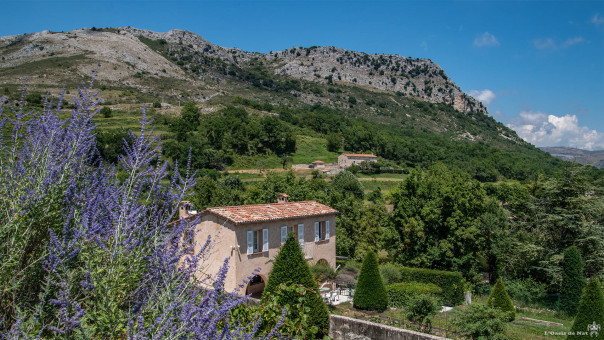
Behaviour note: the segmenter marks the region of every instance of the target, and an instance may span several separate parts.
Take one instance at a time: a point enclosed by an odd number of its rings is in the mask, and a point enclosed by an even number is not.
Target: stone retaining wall
[[[384,325],[337,315],[330,315],[330,325],[329,336],[335,340],[362,340],[377,339],[400,340],[425,340],[448,339],[445,338],[404,329]]]

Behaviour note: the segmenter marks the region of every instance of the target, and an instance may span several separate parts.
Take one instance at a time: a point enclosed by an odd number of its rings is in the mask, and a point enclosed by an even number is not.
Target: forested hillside
[[[520,139],[514,132],[488,115],[482,104],[463,93],[439,66],[430,61],[389,55],[372,55],[335,48],[298,48],[266,54],[248,52],[217,46],[190,32],[175,30],[163,34],[131,28],[99,29],[94,28],[63,32],[46,32],[1,38],[0,80],[4,83],[4,101],[18,100],[23,77],[29,76],[30,94],[39,96],[33,104],[41,105],[43,93],[49,92],[57,98],[62,84],[69,87],[90,76],[98,63],[97,81],[106,106],[114,111],[113,117],[99,123],[99,135],[106,144],[102,149],[115,150],[110,141],[118,141],[122,126],[133,126],[140,117],[140,107],[146,102],[166,145],[164,155],[172,160],[185,160],[188,148],[193,148],[194,166],[199,169],[257,168],[259,156],[268,168],[278,167],[286,157],[307,161],[314,156],[306,151],[308,143],[330,144],[329,152],[374,152],[389,167],[410,168],[425,167],[437,162],[460,168],[482,181],[494,181],[505,178],[522,180],[541,172],[549,173],[561,167],[561,162]],[[200,114],[199,122],[183,119],[180,106],[187,101],[194,103]],[[66,93],[64,98],[70,101],[74,93]],[[234,118],[234,125],[224,122]]]

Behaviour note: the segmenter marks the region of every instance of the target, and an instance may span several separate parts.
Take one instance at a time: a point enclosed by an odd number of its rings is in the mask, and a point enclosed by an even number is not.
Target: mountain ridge
[[[561,159],[567,161],[571,161],[579,163],[583,165],[589,164],[594,166],[598,168],[604,168],[604,150],[587,150],[569,147],[540,147],[540,149],[551,154],[553,156]]]
[[[249,52],[234,48],[226,48],[213,44],[199,35],[185,30],[174,29],[164,33],[129,27],[121,27],[113,29],[80,29],[67,32],[53,32],[47,31],[2,37],[0,39],[1,47],[26,45],[16,51],[3,51],[4,58],[0,63],[0,68],[13,67],[28,61],[56,56],[88,55],[101,61],[111,64],[116,72],[99,72],[100,79],[115,81],[123,81],[137,73],[132,70],[142,70],[153,76],[162,73],[172,78],[183,79],[184,75],[174,65],[160,60],[157,55],[153,56],[152,49],[145,50],[136,40],[142,37],[153,40],[164,40],[169,43],[187,46],[195,52],[218,59],[232,67],[259,58],[270,64],[273,74],[280,74],[307,81],[325,83],[337,83],[361,86],[375,90],[382,90],[401,94],[429,102],[451,104],[456,109],[463,112],[478,111],[487,114],[486,108],[478,101],[465,93],[445,74],[443,69],[430,60],[382,54],[370,54],[347,50],[333,46],[323,47],[312,46],[307,48],[297,47],[265,54],[257,52]],[[135,66],[128,68],[120,67],[118,63]],[[202,75],[197,80],[206,81],[206,77]],[[128,84],[137,85],[131,79]],[[140,56],[147,56],[143,61]]]

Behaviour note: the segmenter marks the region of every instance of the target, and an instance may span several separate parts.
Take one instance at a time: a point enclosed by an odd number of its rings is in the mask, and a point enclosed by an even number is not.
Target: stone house
[[[338,164],[341,168],[345,168],[349,167],[353,165],[358,165],[364,161],[371,162],[377,162],[377,156],[370,154],[354,154],[347,153],[341,154],[338,158]]]
[[[230,257],[229,268],[224,289],[231,291],[247,280],[255,269],[260,268],[260,270],[239,294],[252,294],[256,297],[261,294],[272,268],[272,262],[289,233],[293,233],[299,241],[306,259],[310,264],[314,264],[323,259],[335,269],[335,217],[339,211],[314,201],[289,202],[288,195],[280,194],[277,203],[209,208],[194,215],[188,214],[186,203],[181,205],[181,217],[197,217],[201,220],[193,227],[195,231],[195,252],[199,250],[210,236],[212,241],[212,249],[197,274],[199,278],[215,274],[223,264],[225,258]]]
[[[316,169],[319,168],[324,168],[326,167],[326,163],[320,160],[316,160],[310,164],[310,168]]]

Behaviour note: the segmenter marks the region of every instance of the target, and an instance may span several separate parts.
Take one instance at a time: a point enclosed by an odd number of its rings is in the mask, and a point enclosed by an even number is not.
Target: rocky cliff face
[[[440,67],[430,60],[403,57],[396,55],[380,55],[351,51],[335,47],[294,47],[288,50],[272,52],[268,54],[246,52],[235,48],[224,48],[213,44],[192,32],[177,30],[161,33],[131,28],[119,28],[135,36],[141,36],[154,40],[163,39],[172,44],[184,45],[197,52],[217,58],[228,64],[239,66],[256,58],[265,60],[267,65],[271,65],[274,73],[314,82],[331,83],[346,83],[373,89],[400,93],[434,103],[443,103],[452,104],[454,108],[462,112],[475,111],[486,113],[486,108],[478,101],[463,92],[445,73]]]
[[[344,82],[386,91],[397,92],[434,103],[444,103],[451,104],[458,110],[463,112],[476,111],[486,113],[486,108],[479,102],[462,92],[458,86],[450,80],[442,69],[430,60],[409,58],[393,55],[379,55],[350,51],[334,47],[313,47],[309,48],[295,48],[270,54],[265,58],[284,59],[283,65],[277,68],[275,72],[311,81],[328,82]]]

